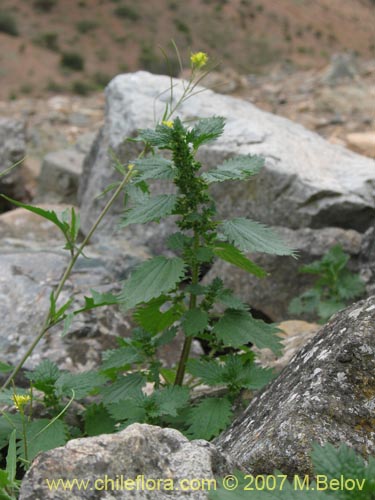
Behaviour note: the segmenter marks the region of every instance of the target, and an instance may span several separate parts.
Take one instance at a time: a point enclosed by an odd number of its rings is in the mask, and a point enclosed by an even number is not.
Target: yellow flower
[[[162,125],[166,126],[170,128],[174,127],[173,126],[173,121],[169,120],[164,120],[163,122],[162,120]]]
[[[131,171],[134,169],[135,165],[133,163],[129,163],[131,164],[128,164],[128,170]]]
[[[31,398],[30,395],[20,395],[14,394],[12,397],[13,400],[16,407],[19,411],[22,411],[23,407],[29,402]]]
[[[200,69],[206,65],[208,61],[208,57],[206,53],[202,52],[195,52],[197,53],[192,53],[190,59],[192,68],[195,69]]]

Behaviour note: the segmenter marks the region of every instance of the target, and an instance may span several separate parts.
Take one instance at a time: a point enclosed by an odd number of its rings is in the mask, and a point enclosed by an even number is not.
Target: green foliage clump
[[[327,322],[333,314],[347,306],[350,301],[361,296],[364,292],[364,284],[359,275],[353,273],[348,270],[347,266],[350,256],[345,253],[340,245],[335,245],[323,258],[300,268],[300,272],[319,276],[312,288],[306,291],[301,295],[293,299],[289,308],[289,313],[298,315],[306,313],[310,315],[317,314],[321,322]]]
[[[314,476],[310,478],[302,475],[288,481],[287,476],[278,470],[271,476],[258,476],[256,481],[252,481],[250,475],[244,476],[240,472],[228,483],[222,483],[220,488],[207,494],[210,500],[247,500],[251,496],[252,500],[369,500],[375,500],[375,458],[370,456],[367,464],[354,450],[343,444],[338,449],[330,444],[322,446],[315,444],[311,455],[313,464]],[[351,481],[347,488],[341,486],[341,478]],[[235,485],[234,489],[229,487]]]
[[[10,12],[1,10],[0,13],[0,32],[5,33],[12,36],[18,36],[19,32],[18,31],[17,23],[15,18]]]
[[[65,68],[76,71],[82,71],[84,68],[84,60],[83,56],[76,52],[64,52],[61,56],[60,65]]]
[[[34,0],[33,4],[36,9],[43,12],[49,12],[57,5],[58,1],[59,0]]]
[[[94,30],[98,28],[98,24],[96,21],[90,20],[81,20],[76,23],[76,27],[77,31],[83,34],[85,34]]]
[[[118,7],[114,10],[114,14],[119,17],[121,18],[128,19],[132,21],[137,21],[140,19],[140,15],[138,11],[131,7],[126,5],[122,5]]]
[[[52,51],[57,52],[59,51],[58,34],[54,32],[44,32],[46,33],[42,33],[36,37],[33,41],[35,44]]]

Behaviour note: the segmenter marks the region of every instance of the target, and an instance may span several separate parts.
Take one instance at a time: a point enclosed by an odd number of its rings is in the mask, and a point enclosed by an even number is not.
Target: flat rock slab
[[[76,439],[69,442],[65,446],[40,454],[35,460],[22,482],[19,500],[56,500],[97,499],[177,500],[181,499],[204,500],[208,498],[203,486],[199,491],[182,491],[179,481],[185,481],[203,479],[207,481],[212,480],[217,476],[222,476],[229,472],[229,465],[225,457],[220,454],[214,445],[203,440],[190,441],[177,431],[144,424],[134,424],[119,433],[83,439]],[[49,490],[46,480],[75,479],[88,483],[88,488],[79,490],[75,487],[71,492],[62,488]],[[114,482],[113,490],[109,481],[106,489],[102,488],[106,477]],[[159,488],[154,485],[160,479]]]
[[[328,442],[337,446],[344,442],[366,458],[375,454],[375,295],[336,314],[295,356],[278,377],[253,399],[243,415],[234,421],[230,427],[215,440],[216,445],[240,466],[255,474],[270,474],[277,469],[288,475],[312,473],[309,455],[313,441],[322,444]]]
[[[316,134],[286,119],[260,110],[248,102],[207,90],[185,101],[177,113],[184,120],[220,115],[226,118],[226,126],[223,138],[200,151],[200,158],[208,168],[233,155],[244,154],[259,154],[265,156],[266,164],[262,172],[252,182],[217,185],[214,189],[220,211],[223,217],[245,215],[265,223],[293,228],[334,226],[355,229],[361,232],[369,227],[375,214],[375,186],[374,161],[336,145],[332,145]],[[105,202],[94,198],[116,179],[108,152],[111,148],[123,161],[133,160],[136,155],[135,147],[123,142],[126,137],[135,136],[137,129],[154,126],[154,118],[159,121],[169,97],[170,78],[142,72],[116,76],[106,89],[107,102],[105,124],[85,161],[84,172],[80,186],[80,198],[83,231],[87,231],[89,225]],[[173,80],[174,103],[182,95],[182,80]],[[114,210],[120,212],[123,208],[120,201]]]

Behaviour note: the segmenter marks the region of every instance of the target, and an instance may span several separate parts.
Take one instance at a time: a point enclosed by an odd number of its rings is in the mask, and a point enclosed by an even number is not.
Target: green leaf
[[[9,440],[8,450],[6,460],[6,470],[8,474],[8,477],[11,482],[14,482],[16,478],[17,467],[16,463],[17,463],[16,440],[16,434],[17,432],[15,428],[11,434]]]
[[[183,260],[179,258],[173,258],[169,259],[163,256],[159,256],[145,262],[138,266],[136,270],[131,275],[128,280],[124,283],[122,291],[118,298],[125,308],[129,309],[143,302],[147,302],[157,297],[174,289],[179,282],[181,281],[185,274],[185,264]]]
[[[84,427],[85,433],[89,436],[97,436],[97,435],[113,433],[115,432],[115,421],[110,415],[108,411],[103,404],[98,404],[94,403],[87,407],[84,416]]]
[[[207,328],[209,319],[207,312],[197,308],[187,310],[181,323],[181,324],[186,336],[193,336],[197,335],[202,332]]]
[[[100,307],[107,305],[111,305],[118,304],[118,298],[114,295],[110,293],[101,293],[94,291],[96,290],[91,289],[92,297],[84,297],[85,301],[85,305],[81,309],[74,311],[74,315]]]
[[[202,380],[202,382],[208,385],[213,386],[224,384],[224,377],[225,369],[223,365],[219,364],[217,360],[190,359],[187,365],[187,371],[192,375]]]
[[[204,439],[209,440],[219,434],[223,429],[229,425],[232,417],[231,403],[227,398],[223,397],[224,398],[207,398],[191,409],[188,414],[187,423],[189,426],[187,433],[193,439]]]
[[[313,445],[313,450],[311,455],[314,467],[314,473],[327,476],[328,481],[339,478],[342,475],[347,478],[358,479],[363,485],[362,489],[356,488],[353,490],[342,490],[340,498],[355,500],[372,500],[375,496],[375,459],[372,455],[368,459],[368,464],[366,465],[362,457],[346,445],[342,443],[338,449],[328,443],[323,446],[316,444]]]
[[[176,416],[179,409],[187,405],[189,398],[189,390],[187,387],[173,386],[170,386],[154,391],[150,397],[155,404],[154,415],[152,416],[162,416],[169,415],[173,417]]]
[[[135,395],[141,393],[141,389],[146,383],[146,378],[142,372],[137,372],[128,374],[123,377],[121,377],[109,386],[102,389],[101,393],[103,396],[103,402],[106,406],[111,403],[114,403],[131,398]]]
[[[51,210],[45,210],[38,207],[33,206],[25,204],[10,198],[5,195],[1,194],[1,196],[11,203],[19,207],[23,208],[40,216],[48,220],[57,226],[62,232],[66,237],[66,234],[69,229],[69,224],[60,220],[57,215],[55,211]]]
[[[197,150],[200,145],[213,141],[223,134],[225,122],[225,118],[218,116],[213,117],[200,119],[198,122],[188,134],[188,141],[192,143],[195,150]]]
[[[249,310],[249,306],[248,305],[243,303],[239,298],[234,295],[233,295],[232,291],[228,289],[223,289],[217,296],[217,300],[225,305],[230,309],[234,309],[243,311],[247,311]]]
[[[175,232],[177,233],[174,233],[168,237],[167,242],[168,247],[172,250],[178,250],[182,251],[187,245],[191,244],[192,240],[192,238],[187,236],[180,232]]]
[[[275,373],[270,369],[266,369],[256,365],[248,365],[250,366],[243,367],[241,371],[239,371],[237,379],[233,380],[242,388],[245,388],[253,390],[258,390],[262,388],[272,380],[275,378]]]
[[[349,300],[357,297],[363,294],[365,290],[365,285],[361,277],[357,274],[350,273],[349,271],[343,270],[340,274],[337,281],[336,285],[341,299],[345,300]]]
[[[137,139],[147,143],[152,146],[155,146],[161,149],[170,149],[172,140],[173,133],[173,129],[167,126],[158,124],[155,129],[144,129],[140,130]]]
[[[213,331],[219,340],[226,345],[236,348],[249,343],[253,343],[259,348],[269,348],[278,355],[281,349],[281,339],[276,335],[279,330],[273,325],[267,324],[261,320],[256,320],[248,312],[231,309],[227,309],[224,314],[214,326]]]
[[[136,180],[161,179],[172,180],[175,175],[176,169],[173,164],[173,162],[160,156],[155,155],[145,158],[139,159],[134,162],[136,166],[137,171],[136,176]]]
[[[232,245],[227,243],[223,243],[217,242],[213,250],[214,254],[218,257],[225,261],[230,263],[258,277],[263,277],[267,275],[266,271],[245,257],[242,252]]]
[[[9,365],[0,361],[0,373],[7,373],[11,371],[12,369],[13,368]]]
[[[102,386],[107,381],[107,377],[94,371],[89,371],[75,374],[71,373],[63,373],[55,383],[56,393],[57,396],[63,396],[72,397],[72,391],[74,391],[75,399],[80,399],[87,396],[97,388]]]
[[[131,364],[141,362],[143,359],[141,354],[135,347],[131,346],[125,346],[105,353],[105,359],[100,369],[104,371],[114,368],[124,368]]]
[[[183,312],[181,305],[177,304],[173,305],[169,303],[169,308],[165,309],[165,304],[170,301],[170,297],[163,295],[148,302],[145,306],[137,308],[133,315],[133,317],[138,324],[148,331],[155,334],[164,330],[173,324],[177,320],[180,318]],[[163,305],[165,310],[162,311],[160,309]]]
[[[158,221],[162,218],[172,214],[177,200],[177,196],[173,194],[164,194],[162,195],[158,195],[154,197],[150,197],[143,204],[130,209],[126,211],[121,223],[120,222],[120,227],[125,227],[131,224],[137,224]]]
[[[334,299],[330,299],[332,300],[324,300],[319,302],[317,308],[317,312],[322,321],[328,321],[332,315],[333,315],[337,312],[345,308],[345,306],[346,306],[344,302],[339,302]]]
[[[215,169],[204,173],[202,175],[203,180],[209,184],[216,182],[221,182],[229,180],[245,180],[252,176],[257,174],[264,165],[264,158],[259,156],[247,155],[241,155],[226,161]]]
[[[25,372],[25,377],[32,381],[35,388],[44,392],[48,394],[54,392],[54,385],[61,373],[56,364],[47,359],[43,361],[31,372]]]
[[[262,252],[271,254],[282,255],[288,255],[295,256],[294,251],[285,245],[279,237],[269,228],[261,224],[251,220],[243,218],[235,218],[235,219],[224,221],[219,227],[228,239],[231,242],[242,251]]]
[[[125,421],[129,425],[132,423],[143,423],[146,418],[146,413],[145,409],[142,404],[144,398],[136,398],[132,399],[126,399],[113,403],[107,404],[106,406],[111,416],[117,421]]]
[[[27,424],[26,431],[27,438],[28,460],[33,460],[38,453],[43,451],[47,451],[57,447],[62,446],[67,442],[67,431],[64,423],[60,420],[56,420],[51,424],[49,419],[38,419]],[[19,448],[22,458],[25,458],[25,453],[23,439],[19,443]]]

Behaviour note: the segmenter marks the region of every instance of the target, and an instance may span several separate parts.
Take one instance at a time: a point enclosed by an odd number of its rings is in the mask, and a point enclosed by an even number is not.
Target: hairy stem
[[[54,300],[57,301],[66,282],[69,277],[80,254],[81,254],[99,225],[123,189],[130,180],[132,176],[132,172],[130,169],[129,171],[105,206],[92,226],[90,230],[77,250],[77,251],[72,257],[65,271],[62,276],[54,294]],[[49,310],[47,317],[41,330],[20,361],[6,380],[0,390],[7,388],[10,383],[21,369],[26,361],[49,329],[54,326],[53,319],[51,316],[51,310]]]
[[[174,385],[182,386],[186,368],[186,366],[190,353],[193,337],[186,337],[184,343],[179,362],[178,368]],[[192,275],[191,284],[194,285],[198,284],[199,278],[199,265],[196,261],[192,266]],[[196,308],[196,302],[197,296],[191,292],[189,303],[189,310]],[[198,250],[199,244],[199,236],[196,231],[194,234],[194,254]]]

